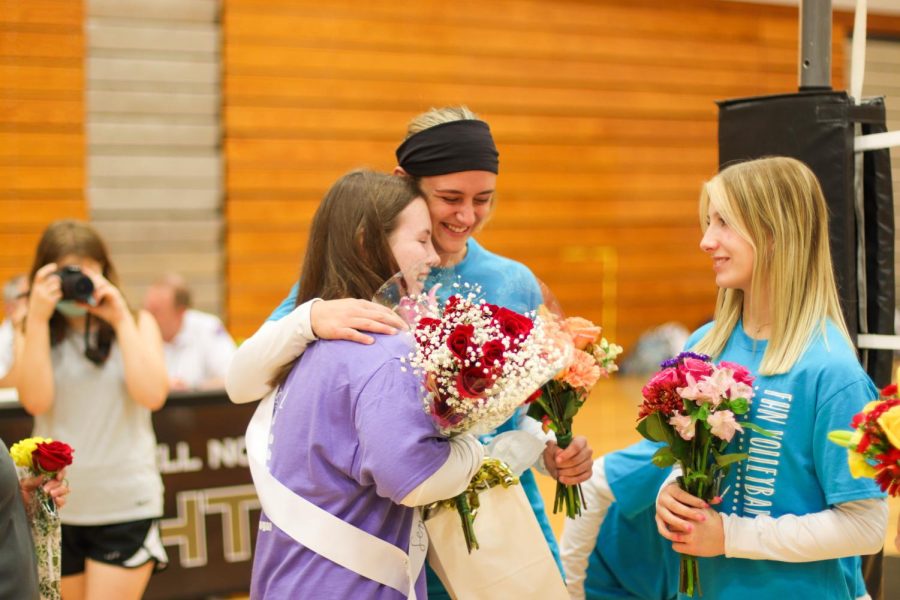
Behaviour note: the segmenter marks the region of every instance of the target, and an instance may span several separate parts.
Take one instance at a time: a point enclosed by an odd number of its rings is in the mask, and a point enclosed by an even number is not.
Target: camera
[[[72,300],[86,303],[90,302],[94,290],[94,286],[92,280],[82,272],[80,267],[71,265],[58,270],[55,274],[60,277],[61,283],[61,289],[64,300]]]

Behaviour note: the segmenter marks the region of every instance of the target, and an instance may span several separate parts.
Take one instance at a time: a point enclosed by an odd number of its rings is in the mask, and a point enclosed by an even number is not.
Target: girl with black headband
[[[491,215],[499,163],[498,156],[488,125],[465,107],[433,109],[410,122],[407,136],[396,152],[398,164],[393,173],[414,179],[427,201],[432,221],[433,241],[441,261],[443,275],[458,276],[461,281],[480,285],[486,301],[523,312],[535,309],[543,302],[537,279],[525,265],[489,252],[472,238]],[[319,338],[339,338],[371,343],[371,338],[359,330],[390,334],[405,325],[397,316],[383,307],[358,300],[310,301],[294,309],[297,285],[255,334],[242,344],[232,360],[226,379],[226,388],[232,401],[239,403],[257,400],[271,391],[270,381],[280,367],[298,356],[309,343]],[[581,483],[590,477],[592,465],[591,452],[584,437],[577,437],[564,452],[551,440],[543,437],[547,444],[543,458],[534,465],[567,484]],[[558,546],[548,521],[541,496],[531,470],[527,470],[520,479],[555,559],[559,562]],[[540,425],[530,419],[514,417],[495,432],[524,428],[541,437]],[[429,576],[429,598],[447,597],[436,576]]]

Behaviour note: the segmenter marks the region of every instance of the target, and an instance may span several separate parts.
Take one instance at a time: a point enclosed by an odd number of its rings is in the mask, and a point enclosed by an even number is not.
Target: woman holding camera
[[[149,312],[131,312],[116,284],[117,277],[104,242],[93,228],[82,222],[65,220],[50,223],[39,242],[30,275],[31,283],[23,346],[20,351],[21,376],[17,385],[21,404],[35,419],[34,434],[67,442],[75,449],[75,460],[67,472],[72,491],[62,519],[62,593],[66,600],[141,598],[155,564],[164,564],[167,559],[160,540],[156,521],[163,513],[162,481],[156,465],[156,442],[150,414],[165,405],[167,382],[160,331]]]

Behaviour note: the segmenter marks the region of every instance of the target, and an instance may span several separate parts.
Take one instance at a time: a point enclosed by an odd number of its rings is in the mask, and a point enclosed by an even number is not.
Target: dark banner
[[[213,595],[249,591],[252,550],[259,517],[259,506],[248,469],[243,435],[256,405],[232,405],[223,392],[173,395],[162,410],[154,413],[153,420],[158,442],[158,461],[165,487],[165,513],[161,525],[161,533],[170,561],[168,569],[152,576],[145,598],[163,600],[198,599]],[[21,408],[0,408],[0,437],[9,445],[31,435],[31,419]]]

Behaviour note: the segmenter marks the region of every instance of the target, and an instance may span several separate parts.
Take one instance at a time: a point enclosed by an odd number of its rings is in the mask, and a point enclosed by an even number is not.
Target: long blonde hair
[[[728,167],[703,185],[700,198],[700,221],[705,232],[709,205],[713,207],[732,228],[754,248],[754,258],[749,302],[754,305],[767,300],[770,308],[771,332],[759,371],[763,376],[788,372],[800,357],[818,329],[824,335],[826,323],[830,318],[852,348],[852,343],[840,307],[829,246],[827,209],[820,185],[812,171],[800,161],[784,157],[771,157],[739,163]],[[713,326],[693,349],[715,357],[720,354],[741,318],[745,300],[743,291],[736,289],[719,289]]]

